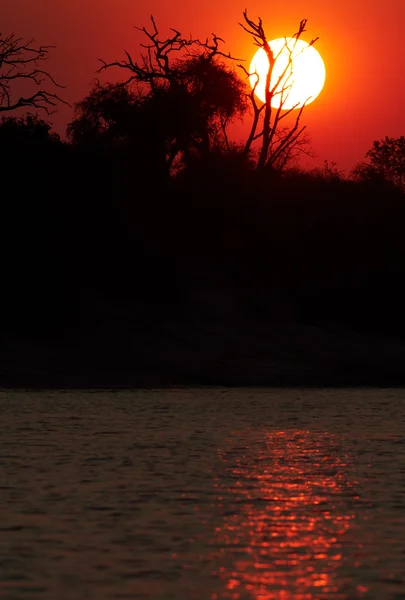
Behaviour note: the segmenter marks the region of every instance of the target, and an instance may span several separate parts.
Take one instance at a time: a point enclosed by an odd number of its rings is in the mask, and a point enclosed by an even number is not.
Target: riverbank
[[[405,386],[405,343],[386,337],[351,331],[331,324],[306,325],[294,323],[268,323],[259,321],[236,319],[231,314],[226,318],[203,318],[164,323],[123,323],[119,326],[101,325],[97,331],[72,336],[68,339],[40,341],[26,338],[9,336],[3,339],[0,351],[0,386],[18,388],[154,387],[215,385],[226,386]]]

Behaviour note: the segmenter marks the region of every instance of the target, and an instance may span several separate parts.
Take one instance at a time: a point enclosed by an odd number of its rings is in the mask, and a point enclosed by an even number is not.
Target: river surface
[[[0,391],[0,599],[99,600],[107,599],[206,600],[350,600],[360,598],[399,600],[405,598],[405,390],[366,390],[181,389],[177,390],[53,392]]]

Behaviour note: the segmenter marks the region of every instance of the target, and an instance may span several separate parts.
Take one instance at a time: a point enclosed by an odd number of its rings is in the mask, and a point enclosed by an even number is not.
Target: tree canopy
[[[386,137],[382,140],[374,141],[372,148],[367,152],[366,156],[369,160],[371,169],[380,175],[395,186],[405,190],[405,136],[396,138],[390,137]]]

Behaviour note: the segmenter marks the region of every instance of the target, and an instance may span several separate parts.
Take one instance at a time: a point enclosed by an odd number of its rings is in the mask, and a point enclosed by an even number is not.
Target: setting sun
[[[312,102],[320,93],[324,85],[326,73],[324,63],[318,51],[308,43],[296,38],[280,38],[270,42],[270,47],[276,59],[271,79],[270,87],[274,92],[271,102],[272,107],[279,108],[281,103],[283,109],[287,110],[301,107]],[[254,56],[250,65],[250,83],[253,88],[257,81],[255,92],[256,96],[265,103],[266,76],[269,68],[269,62],[265,50],[261,47]]]

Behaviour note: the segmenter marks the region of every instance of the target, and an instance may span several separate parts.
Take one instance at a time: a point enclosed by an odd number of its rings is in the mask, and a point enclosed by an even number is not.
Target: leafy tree
[[[3,117],[0,121],[0,150],[4,148],[9,150],[11,146],[17,146],[21,148],[24,145],[36,146],[51,143],[59,143],[60,139],[59,135],[51,131],[51,125],[45,121],[36,116],[29,115],[20,118],[14,117]]]
[[[365,154],[369,161],[369,171],[380,176],[397,187],[405,190],[405,136],[395,138],[385,137],[385,139],[378,141],[374,141],[372,148]],[[366,166],[365,172],[368,170]]]
[[[129,76],[121,85],[130,89],[134,86],[145,116],[150,115],[149,123],[157,123],[165,140],[167,162],[170,167],[180,156],[184,162],[188,163],[195,152],[202,156],[206,155],[213,149],[229,149],[230,145],[227,134],[227,127],[232,120],[243,115],[246,109],[245,92],[245,85],[233,70],[224,64],[223,59],[231,57],[220,50],[222,39],[214,35],[205,41],[183,38],[180,32],[173,29],[174,36],[161,40],[152,16],[152,30],[141,29],[148,41],[143,47],[147,51],[137,63],[127,51],[125,60],[108,63],[104,61],[100,71],[116,66],[127,72]]]
[[[73,144],[92,145],[99,143],[104,145],[117,144],[127,139],[130,134],[135,116],[141,102],[127,88],[109,84],[103,86],[97,82],[88,96],[75,105],[75,119],[67,126],[67,134]]]
[[[127,87],[110,84],[102,85],[97,82],[89,95],[75,105],[75,119],[67,126],[67,136],[74,146],[89,150],[94,160],[101,151],[105,158],[110,155],[116,165],[120,164],[121,170],[125,172],[128,160],[131,164],[131,172],[134,168],[141,169],[145,175],[145,168],[166,177],[168,173],[167,160],[169,149],[166,132],[169,123],[159,106],[152,97],[140,97]]]
[[[227,133],[228,124],[237,117],[241,117],[247,108],[245,97],[245,86],[234,70],[229,69],[221,62],[215,61],[212,53],[202,53],[179,62],[176,68],[176,74],[179,78],[180,84],[180,94],[176,91],[171,99],[173,88],[169,89],[165,101],[169,103],[173,112],[176,112],[181,120],[186,121],[184,135],[190,139],[192,144],[201,154],[206,156],[212,150],[230,149],[230,144]],[[183,106],[188,108],[186,115],[182,112]],[[181,127],[180,122],[176,122],[176,128]],[[171,134],[175,136],[175,129]],[[176,110],[175,104],[179,103]],[[179,101],[179,95],[183,98]]]

